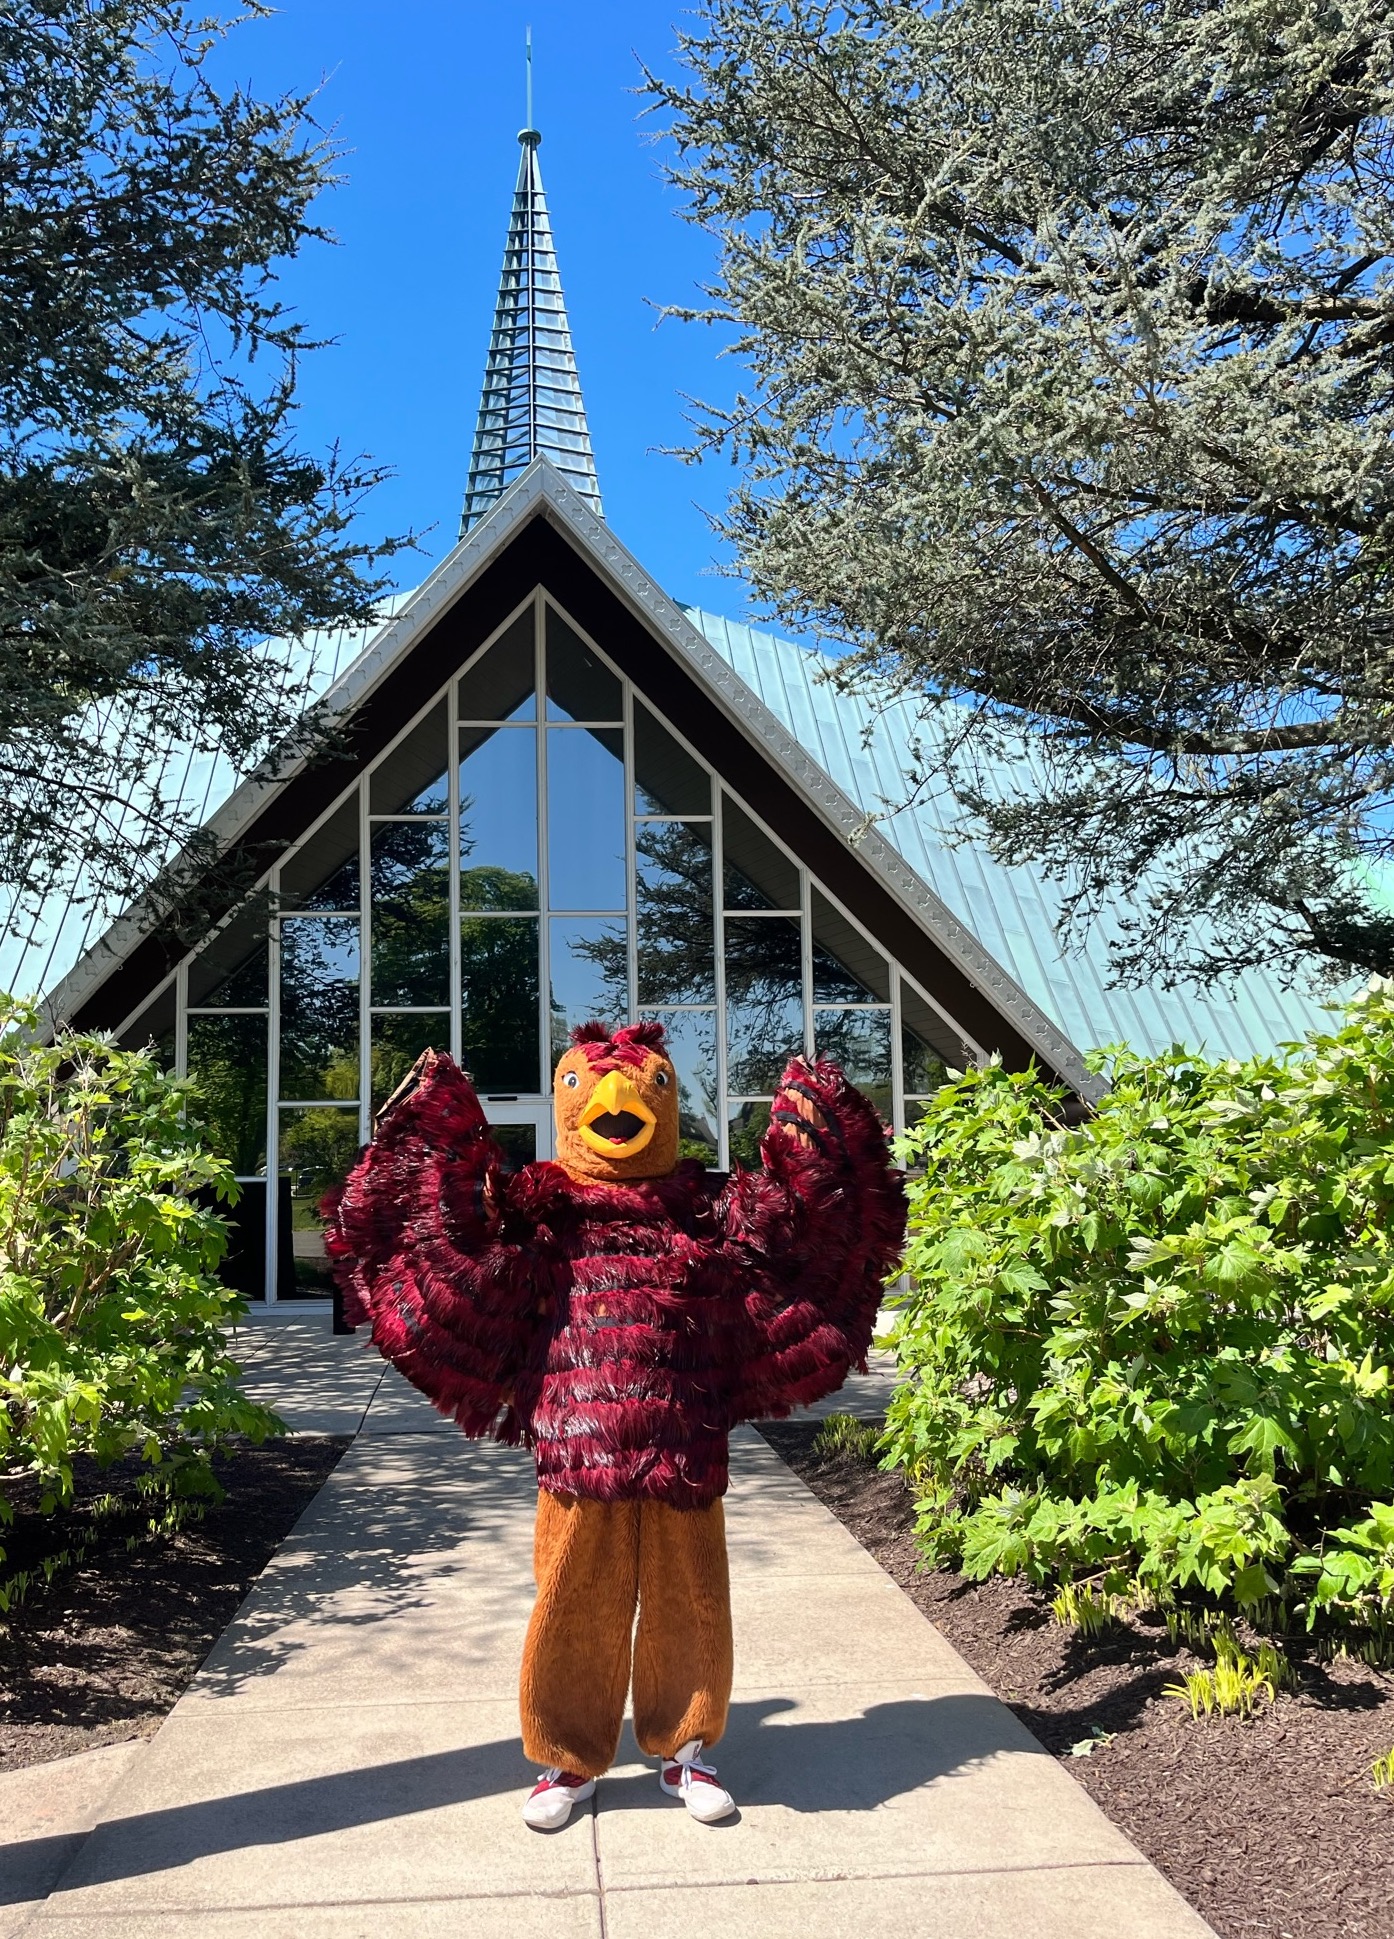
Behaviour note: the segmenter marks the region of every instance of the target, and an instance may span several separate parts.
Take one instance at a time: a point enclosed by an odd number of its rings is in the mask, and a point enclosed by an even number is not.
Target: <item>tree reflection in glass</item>
[[[490,1124],[490,1134],[503,1155],[505,1171],[511,1173],[537,1160],[537,1133],[535,1125],[528,1123]]]
[[[281,1021],[280,1036],[280,1096],[284,1099],[352,1099],[358,1094],[358,982],[360,969],[359,924],[357,917],[304,916],[282,918],[280,958]]]
[[[530,729],[462,729],[462,759],[460,772],[461,870],[461,907],[468,909],[538,909],[538,860],[536,734]]]
[[[554,918],[550,925],[550,1032],[553,1063],[567,1050],[572,1029],[583,1023],[597,1019],[616,1026],[627,1017],[627,925],[623,918]]]
[[[461,921],[462,1061],[480,1091],[499,1093],[536,1093],[541,1087],[540,1054],[540,980],[537,918],[466,916]]]
[[[815,1043],[819,1058],[830,1058],[840,1066],[848,1080],[869,1097],[883,1117],[889,1121],[893,1113],[891,1015],[889,1009],[814,1009]]]
[[[371,1109],[376,1113],[408,1074],[419,1056],[427,1049],[448,1051],[451,1025],[448,1011],[422,1014],[374,1015],[371,1020],[370,1059],[371,1087]]]
[[[804,1049],[803,1019],[801,925],[795,918],[728,917],[725,924],[728,1055],[727,1091],[736,1095],[773,1093],[788,1059]]]
[[[279,906],[287,910],[354,912],[359,908],[359,802],[356,790],[301,846],[286,856],[280,868]]]
[[[449,852],[448,825],[437,821],[380,823],[373,826],[371,838],[371,996],[374,1006],[447,1004],[449,1000]]]
[[[230,1162],[236,1175],[249,1178],[265,1171],[266,1156],[267,1058],[268,1025],[265,1015],[190,1015],[187,1024],[187,1074],[197,1082],[199,1096],[190,1113],[208,1126],[210,1147]]]
[[[729,1161],[732,1168],[758,1169],[761,1163],[760,1142],[770,1122],[771,1106],[767,1100],[738,1103],[732,1101],[728,1124],[728,1145]]]
[[[679,1087],[680,1155],[714,1165],[717,1159],[716,1048],[715,1012],[711,1011],[655,1011],[649,1013],[664,1025],[668,1052],[675,1069]]]
[[[713,904],[713,863],[709,823],[647,822],[636,826],[638,1003],[643,1004],[702,1004],[715,1002],[715,958]]]
[[[263,933],[240,964],[206,991],[201,989],[198,972],[204,969],[204,959],[195,959],[189,970],[190,1008],[264,1008],[267,1002],[269,949]],[[265,932],[265,913],[260,916],[259,927]],[[216,974],[209,951],[208,968]]]

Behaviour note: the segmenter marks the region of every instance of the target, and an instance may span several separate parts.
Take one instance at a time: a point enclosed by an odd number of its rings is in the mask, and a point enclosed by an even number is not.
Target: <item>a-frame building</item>
[[[236,1277],[254,1298],[324,1297],[327,1281],[316,1203],[368,1135],[373,1112],[425,1046],[446,1047],[472,1071],[493,1123],[520,1158],[548,1151],[552,1055],[584,1018],[662,1017],[681,1079],[686,1148],[719,1167],[752,1154],[782,1062],[797,1049],[833,1054],[901,1127],[950,1066],[997,1052],[1012,1067],[1033,1062],[1080,1093],[1090,1086],[1076,1045],[893,845],[624,547],[605,524],[537,165],[537,137],[527,130],[459,544],[367,643],[325,696],[334,755],[253,775],[208,824],[229,878],[257,881],[257,891],[191,950],[139,911],[115,923],[49,996],[53,1019],[160,1043],[175,1066],[201,1079],[217,1139],[245,1182]]]

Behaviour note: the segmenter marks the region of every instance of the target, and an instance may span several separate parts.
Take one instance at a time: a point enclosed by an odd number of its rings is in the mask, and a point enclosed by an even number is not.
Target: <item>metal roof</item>
[[[99,941],[121,914],[125,903],[77,876],[62,873],[47,883],[41,896],[28,895],[22,900],[11,891],[0,889],[0,989],[16,994],[41,995],[50,992]],[[224,757],[176,742],[167,749],[151,779],[166,800],[177,801],[191,824],[205,826],[244,780]],[[301,642],[269,641],[263,651],[285,655],[293,671],[306,681],[307,705],[330,688],[363,650],[366,636],[360,631],[341,630],[331,634],[313,635]],[[121,732],[122,709],[109,708],[102,732],[116,737]],[[385,602],[384,617],[400,607],[403,595]]]
[[[1331,1009],[1321,998],[1254,971],[1203,994],[1188,986],[1119,988],[1110,983],[1108,943],[1115,932],[1106,909],[1078,952],[1065,952],[1055,932],[1061,904],[1059,888],[1030,867],[1003,865],[977,843],[951,845],[946,836],[956,814],[946,789],[878,822],[882,834],[909,866],[1080,1050],[1123,1041],[1138,1051],[1159,1052],[1178,1042],[1216,1056],[1261,1054],[1331,1023]],[[741,623],[688,607],[686,616],[844,793],[866,814],[880,816],[903,799],[906,750],[926,737],[926,725],[909,702],[872,688],[863,696],[838,691],[825,677],[835,663],[830,655]]]
[[[522,146],[464,502],[461,534],[494,506],[508,485],[539,455],[545,455],[598,515],[602,510],[594,459],[537,155],[541,134],[527,127],[517,137]]]

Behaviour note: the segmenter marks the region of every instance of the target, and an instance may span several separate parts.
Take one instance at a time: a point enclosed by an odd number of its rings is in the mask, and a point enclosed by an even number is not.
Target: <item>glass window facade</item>
[[[275,868],[253,902],[185,963],[138,1020],[202,1086],[215,1139],[243,1178],[260,1181],[272,1297],[323,1296],[328,1288],[319,1206],[371,1133],[372,1119],[424,1049],[449,1050],[470,1073],[515,1162],[548,1152],[551,1069],[577,1022],[655,1016],[665,1024],[681,1088],[681,1150],[714,1166],[754,1162],[784,1062],[798,1052],[835,1057],[897,1127],[912,1121],[949,1066],[971,1056],[958,1030],[741,800],[680,738],[681,722],[660,720],[574,623],[537,594]]]

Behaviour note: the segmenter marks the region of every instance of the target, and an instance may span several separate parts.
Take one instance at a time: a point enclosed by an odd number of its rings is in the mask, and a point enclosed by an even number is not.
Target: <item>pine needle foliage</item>
[[[1033,1076],[983,1066],[946,1085],[900,1148],[912,1166],[907,1298],[891,1337],[902,1374],[890,1406],[882,1457],[910,1473],[925,1551],[974,1577],[1021,1572],[1043,1585],[1079,1577],[1170,1607],[1179,1595],[1262,1613],[1266,1625],[1388,1622],[1394,1590],[1394,984],[1376,981],[1352,1003],[1341,1026],[1270,1060],[1208,1062],[1178,1049],[1163,1057],[1106,1056],[1111,1087],[1088,1123],[1065,1123],[1061,1095]]]
[[[0,882],[22,901],[56,877],[116,905],[146,888],[194,829],[181,793],[185,763],[166,763],[172,741],[246,771],[297,728],[305,703],[305,659],[263,645],[371,620],[384,585],[351,522],[378,473],[371,465],[301,450],[293,437],[297,367],[316,342],[277,293],[276,268],[327,234],[312,205],[334,176],[335,159],[303,93],[266,101],[211,78],[224,27],[175,0],[8,0],[0,15]]]
[[[907,751],[908,795],[945,773],[966,812],[1005,860],[1034,860],[1064,883],[1067,926],[1090,921],[1113,885],[1128,885],[1133,911],[1109,940],[1121,976],[1209,975],[1253,964],[1394,969],[1394,919],[1379,877],[1394,844],[1394,20],[1376,0],[743,0],[703,0],[679,42],[680,72],[648,80],[653,106],[677,145],[671,178],[720,246],[720,277],[695,316],[724,325],[746,382],[729,409],[699,409],[693,455],[721,448],[741,469],[725,525],[743,572],[777,615],[845,644],[839,684],[875,674],[925,706],[922,745]]]

